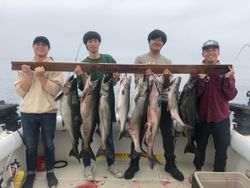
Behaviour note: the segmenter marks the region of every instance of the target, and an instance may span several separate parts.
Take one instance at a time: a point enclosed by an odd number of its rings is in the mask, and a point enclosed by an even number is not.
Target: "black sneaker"
[[[171,174],[173,178],[174,178],[179,181],[183,181],[184,179],[184,174],[183,176],[182,172],[180,172],[174,162],[169,162],[171,163],[167,163],[165,166],[165,171]]]
[[[58,185],[58,181],[54,173],[52,171],[51,173],[47,173],[46,177],[47,175],[48,186],[49,188],[56,187]]]
[[[32,188],[33,186],[36,175],[34,174],[28,174],[26,177],[26,178],[22,185],[22,188]]]
[[[132,179],[137,171],[139,170],[139,159],[133,159],[133,161],[132,159],[128,168],[125,172],[124,175],[124,179]]]

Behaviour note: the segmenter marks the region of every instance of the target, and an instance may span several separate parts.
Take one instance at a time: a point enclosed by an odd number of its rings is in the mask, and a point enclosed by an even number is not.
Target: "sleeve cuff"
[[[22,90],[19,84],[17,85],[16,86],[16,92],[19,96],[24,97],[26,93],[26,92]]]

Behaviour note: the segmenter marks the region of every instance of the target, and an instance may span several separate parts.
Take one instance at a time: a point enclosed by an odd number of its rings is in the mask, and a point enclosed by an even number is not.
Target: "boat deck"
[[[194,168],[192,164],[177,164],[179,168],[183,173],[185,177],[184,181],[180,182],[172,178],[170,174],[164,171],[164,165],[159,165],[155,166],[153,170],[149,169],[148,162],[146,159],[141,159],[140,164],[140,170],[136,174],[134,178],[130,180],[118,179],[112,176],[107,169],[106,163],[105,159],[97,159],[94,168],[95,181],[91,182],[87,182],[84,177],[84,169],[83,165],[78,163],[79,162],[70,161],[67,167],[55,170],[55,173],[58,178],[59,182],[58,187],[67,188],[96,188],[100,187],[103,188],[110,187],[108,188],[117,187],[124,187],[137,188],[141,187],[150,188],[158,188],[162,187],[175,188],[188,188],[192,187],[188,180],[189,175],[193,172]],[[38,172],[34,188],[46,188],[47,184],[45,172]],[[128,159],[116,159],[116,167],[123,172],[127,169],[129,161]],[[210,170],[213,168],[210,166],[205,166],[203,170]]]

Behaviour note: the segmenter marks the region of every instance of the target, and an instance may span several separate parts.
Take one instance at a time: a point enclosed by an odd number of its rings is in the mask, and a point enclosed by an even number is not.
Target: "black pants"
[[[162,102],[161,107],[161,111],[160,128],[162,136],[163,143],[164,155],[166,162],[172,162],[175,160],[174,149],[174,145],[173,126],[173,120],[171,119],[171,115],[169,111],[167,111],[167,102]],[[141,130],[140,137],[140,143],[142,143],[142,139],[145,131],[143,127]],[[131,153],[133,153],[134,149],[134,144],[132,141],[131,146]],[[146,117],[145,119],[145,124],[146,122]]]
[[[206,147],[208,142],[209,135],[212,134],[213,136],[215,152],[214,167],[214,171],[221,172],[225,171],[227,156],[227,149],[229,145],[230,141],[230,123],[229,118],[217,123],[211,123],[203,122],[199,123],[196,127],[195,135],[195,139],[197,144],[197,151],[193,162],[197,170],[200,170],[204,164]]]

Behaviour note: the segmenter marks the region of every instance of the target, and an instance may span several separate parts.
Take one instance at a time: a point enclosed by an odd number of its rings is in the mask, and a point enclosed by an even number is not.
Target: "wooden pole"
[[[44,67],[46,71],[56,71],[73,72],[76,66],[79,64],[84,72],[107,73],[112,73],[116,72],[123,73],[145,73],[146,69],[151,69],[155,74],[163,73],[164,69],[169,69],[173,73],[182,73],[186,74],[186,73],[190,74],[197,73],[209,73],[218,72],[225,73],[229,71],[229,64],[219,65],[215,65],[193,64],[173,64],[169,65],[149,64],[121,64],[99,63],[87,63],[79,62],[75,63],[67,62],[39,62],[19,61],[12,61],[12,70],[21,70],[21,66],[25,64],[30,66],[33,71],[35,67],[42,66]]]

